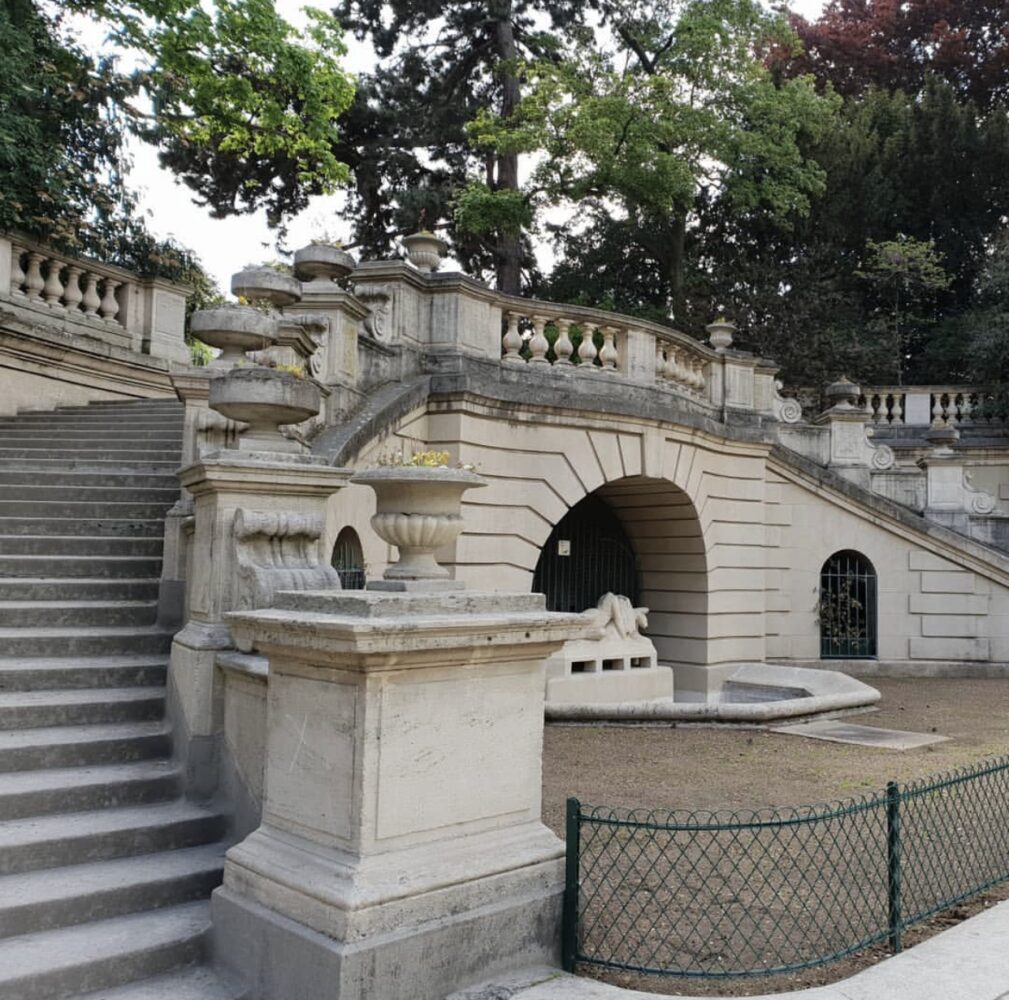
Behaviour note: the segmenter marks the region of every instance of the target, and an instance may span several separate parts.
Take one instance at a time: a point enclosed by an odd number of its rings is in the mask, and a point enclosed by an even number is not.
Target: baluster
[[[557,365],[572,366],[571,356],[574,350],[573,344],[570,338],[569,331],[572,321],[561,318],[556,321],[558,336],[554,346]]]
[[[678,351],[672,347],[668,347],[666,374],[669,379],[675,383],[682,381],[682,370],[679,363]]]
[[[582,339],[578,347],[577,353],[581,364],[592,367],[598,353],[594,341],[594,329],[591,325],[586,324],[583,329]]]
[[[664,378],[666,373],[666,360],[662,344],[657,342],[656,347],[656,360],[655,365],[656,379],[660,380]]]
[[[505,352],[502,361],[513,364],[524,364],[525,362],[521,355],[522,338],[518,328],[520,316],[516,313],[509,312],[506,332],[503,338],[503,345]]]
[[[931,397],[932,401],[931,414],[931,423],[935,425],[943,422],[943,418],[942,393],[933,393]]]
[[[869,423],[875,423],[872,398],[872,393],[866,393],[861,398],[861,402],[862,408],[869,418]]]
[[[968,425],[973,422],[972,418],[973,408],[972,393],[968,392],[963,392],[960,397],[960,425]]]
[[[703,394],[706,388],[705,365],[702,360],[698,359],[697,364],[697,387],[699,392]]]
[[[46,284],[41,272],[41,264],[44,259],[43,255],[33,251],[28,253],[28,267],[25,282],[25,290],[27,298],[31,301],[39,299]]]
[[[881,409],[885,402],[878,393],[873,393],[869,399],[869,411],[871,418],[872,424],[878,424],[886,417],[881,417]]]
[[[544,329],[547,321],[544,316],[532,316],[534,333],[529,343],[530,353],[529,364],[549,364],[547,357],[550,345],[544,333]]]
[[[79,282],[80,277],[83,272],[81,268],[75,265],[69,265],[67,269],[67,277],[66,286],[63,298],[63,302],[66,309],[71,312],[77,312],[83,297]]]
[[[892,416],[892,423],[895,425],[903,425],[903,419],[904,409],[903,404],[904,398],[903,394],[895,394],[893,395]]]
[[[98,275],[92,272],[86,272],[85,277],[85,287],[82,300],[85,316],[96,316],[101,300],[97,291]]]
[[[607,371],[616,371],[619,356],[615,343],[616,328],[607,326],[602,329],[603,335],[603,344],[599,356],[600,361],[603,369]]]
[[[102,319],[108,322],[114,322],[119,311],[119,304],[115,296],[115,290],[123,283],[114,279],[106,278],[104,282],[104,293],[99,308]]]
[[[51,258],[48,263],[47,274],[43,289],[43,296],[46,304],[53,308],[61,309],[61,302],[64,292],[63,284],[60,279],[60,272],[63,266],[61,261]]]
[[[26,278],[26,274],[22,268],[21,261],[22,256],[25,252],[24,248],[14,244],[12,250],[10,284],[10,293],[15,296],[24,297],[24,292],[23,288]]]
[[[691,384],[694,389],[699,392],[703,386],[703,377],[701,373],[701,364],[700,360],[696,358],[691,358]]]

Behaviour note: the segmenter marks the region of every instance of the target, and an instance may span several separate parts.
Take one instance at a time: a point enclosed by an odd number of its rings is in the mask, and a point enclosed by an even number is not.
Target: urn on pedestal
[[[354,476],[351,482],[371,486],[377,497],[377,510],[371,521],[372,527],[383,540],[399,548],[399,560],[388,568],[383,575],[386,581],[424,581],[447,580],[450,573],[435,560],[434,551],[455,541],[463,527],[461,512],[462,495],[466,490],[487,485],[484,479],[469,470],[419,466],[388,466],[364,471]]]
[[[209,388],[209,406],[230,419],[249,424],[249,428],[239,439],[238,449],[248,451],[287,452],[299,453],[304,449],[298,442],[284,437],[278,428],[283,425],[300,423],[318,413],[320,406],[320,392],[316,383],[280,370],[261,367],[234,368],[226,377],[214,379]]]

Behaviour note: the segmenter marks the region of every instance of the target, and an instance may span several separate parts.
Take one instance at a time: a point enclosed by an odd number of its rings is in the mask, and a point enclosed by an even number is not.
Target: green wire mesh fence
[[[567,868],[563,937],[564,966],[570,971],[579,963],[641,973],[708,978],[768,975],[824,965],[883,941],[899,952],[903,930],[1009,878],[1009,756],[906,785],[890,782],[882,793],[820,807],[728,813],[643,811],[584,807],[576,798],[567,800]]]

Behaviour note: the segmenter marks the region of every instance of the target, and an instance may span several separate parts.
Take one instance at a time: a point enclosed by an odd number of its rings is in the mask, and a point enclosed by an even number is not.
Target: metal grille
[[[534,575],[533,592],[545,594],[549,611],[580,612],[595,606],[605,593],[611,592],[629,597],[635,605],[639,599],[638,569],[634,550],[619,519],[606,502],[596,496],[588,496],[570,509],[554,528],[540,555]]]
[[[877,578],[872,564],[860,553],[848,549],[834,554],[825,563],[821,571],[820,584],[819,614],[822,658],[869,658],[877,656]]]
[[[343,589],[348,590],[364,589],[365,585],[365,567],[362,547],[356,531],[350,527],[345,527],[340,531],[333,549],[331,564],[338,572]]]
[[[882,941],[899,952],[904,929],[1009,878],[1009,757],[904,786],[891,781],[879,795],[850,799],[831,806],[729,813],[636,811],[583,807],[575,798],[568,801],[567,866],[564,923],[564,961],[569,972],[579,963],[658,975],[709,978],[767,975],[823,965]]]

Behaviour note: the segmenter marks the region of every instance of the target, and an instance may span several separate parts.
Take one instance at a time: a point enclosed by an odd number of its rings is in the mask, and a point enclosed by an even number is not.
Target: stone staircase
[[[209,894],[221,880],[226,822],[222,813],[184,799],[164,716],[165,680],[171,633],[157,625],[157,599],[165,511],[177,500],[183,412],[174,402],[141,401],[95,404],[0,419],[0,999],[39,1000],[71,997],[92,1000],[225,1000],[236,993],[201,965],[209,923]]]

